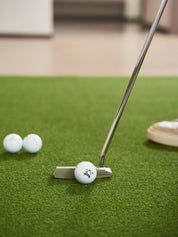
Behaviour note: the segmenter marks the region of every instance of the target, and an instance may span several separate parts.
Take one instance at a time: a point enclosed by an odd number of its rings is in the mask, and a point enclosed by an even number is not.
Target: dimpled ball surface
[[[97,173],[96,168],[92,163],[85,161],[84,162],[80,162],[76,167],[74,173],[76,180],[80,183],[84,184],[88,184],[94,181],[96,177]]]
[[[39,151],[41,149],[42,145],[42,139],[36,134],[30,134],[24,138],[23,142],[23,146],[24,150],[30,153],[35,153]]]
[[[17,134],[12,133],[12,134],[7,135],[4,139],[3,141],[3,145],[5,150],[11,153],[15,153],[19,151],[22,147],[22,138]]]

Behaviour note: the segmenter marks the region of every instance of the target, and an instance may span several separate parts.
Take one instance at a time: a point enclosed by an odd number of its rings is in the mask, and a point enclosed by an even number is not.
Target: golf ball
[[[7,135],[4,139],[3,141],[3,145],[5,150],[11,153],[15,153],[19,151],[22,147],[23,142],[21,137],[17,134],[12,133],[12,134]]]
[[[96,167],[91,163],[86,161],[82,162],[80,162],[76,167],[74,173],[76,180],[80,183],[84,184],[88,184],[94,181],[96,177],[97,173]]]
[[[39,151],[41,149],[42,145],[42,141],[40,137],[41,136],[39,136],[36,134],[30,134],[24,138],[23,142],[23,146],[24,150],[30,153],[35,153]]]

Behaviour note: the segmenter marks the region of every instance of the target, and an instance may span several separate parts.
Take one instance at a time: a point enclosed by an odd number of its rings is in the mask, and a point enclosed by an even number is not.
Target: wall
[[[51,35],[53,32],[53,1],[51,0],[0,0],[0,34],[5,34],[9,35],[13,34],[18,35]]]
[[[129,19],[134,19],[138,20],[136,19],[140,18],[141,14],[141,0],[125,0],[126,7],[125,10],[125,16]]]

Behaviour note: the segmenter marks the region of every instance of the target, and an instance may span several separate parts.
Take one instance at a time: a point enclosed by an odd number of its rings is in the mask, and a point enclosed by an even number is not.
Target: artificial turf
[[[147,128],[153,123],[164,120],[171,120],[178,117],[178,77],[139,77],[128,102],[106,157],[105,166],[111,168],[113,172],[113,177],[109,179],[98,179],[90,185],[82,185],[73,180],[62,180],[54,179],[52,175],[53,169],[57,166],[75,165],[80,162],[86,160],[98,165],[100,152],[117,110],[129,79],[129,77],[6,77],[0,76],[0,236],[29,236],[71,237],[76,236],[94,237],[127,236],[177,236],[177,190],[177,170],[178,148],[165,146],[153,143],[147,139]],[[41,151],[33,156],[22,151],[17,154],[9,154],[4,151],[2,144],[3,138],[10,133],[17,133],[23,137],[30,133],[36,133],[40,135],[43,141],[43,146]]]

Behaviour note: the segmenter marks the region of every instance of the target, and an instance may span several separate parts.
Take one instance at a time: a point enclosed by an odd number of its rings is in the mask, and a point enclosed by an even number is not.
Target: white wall
[[[0,0],[0,34],[6,34],[39,35],[51,35],[53,32],[53,0]]]
[[[125,0],[126,5],[125,14],[127,18],[132,19],[138,19],[140,17],[141,11],[141,0]]]

